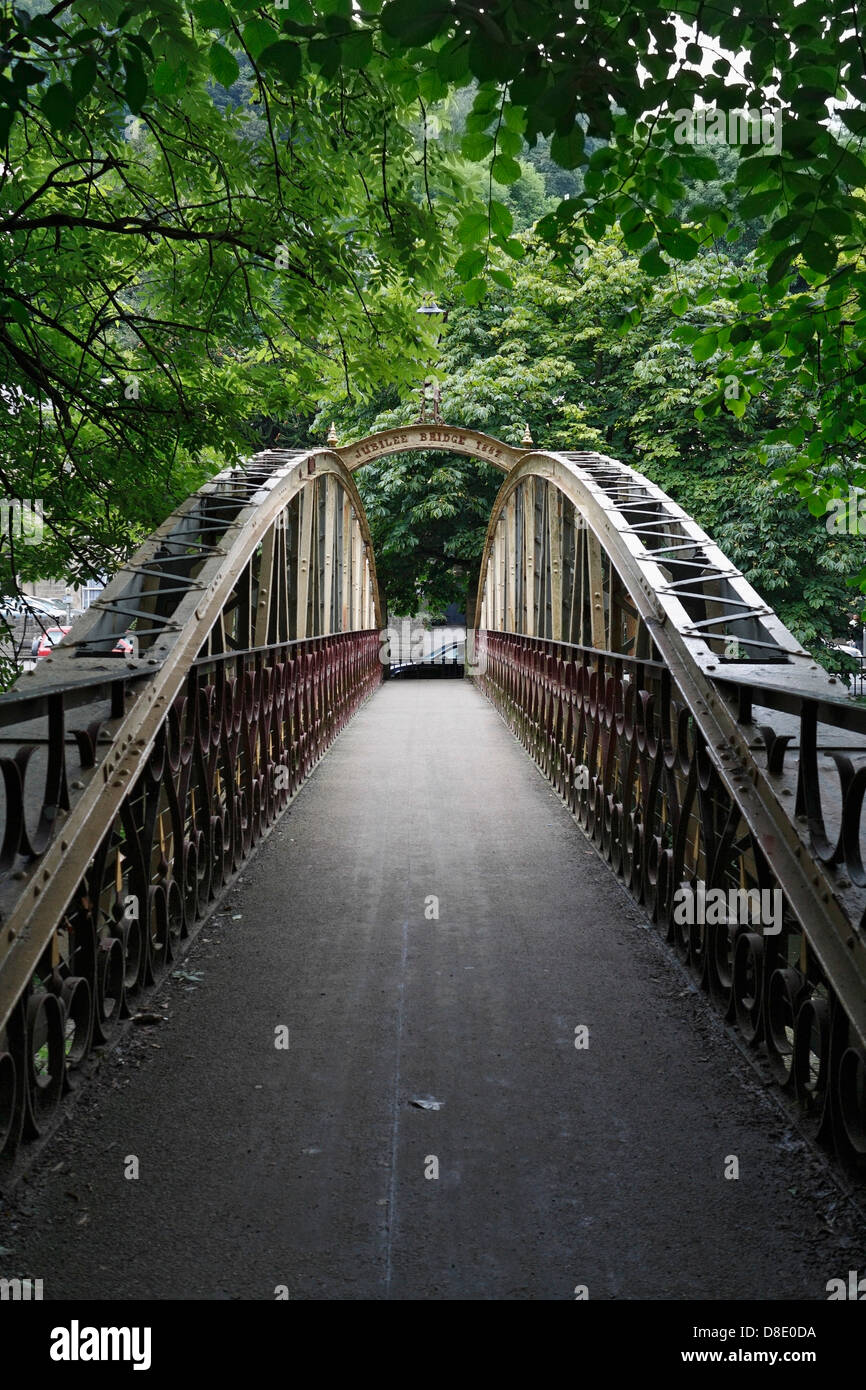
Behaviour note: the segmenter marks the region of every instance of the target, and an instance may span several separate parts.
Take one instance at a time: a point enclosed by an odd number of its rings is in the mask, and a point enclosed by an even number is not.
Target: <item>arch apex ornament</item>
[[[382,457],[402,452],[436,450],[455,452],[487,462],[505,473],[509,472],[525,454],[525,449],[517,448],[481,432],[440,422],[417,422],[379,432],[336,450],[345,467],[351,472]]]
[[[332,420],[326,442],[330,448],[334,448],[338,445],[339,441],[334,422]]]

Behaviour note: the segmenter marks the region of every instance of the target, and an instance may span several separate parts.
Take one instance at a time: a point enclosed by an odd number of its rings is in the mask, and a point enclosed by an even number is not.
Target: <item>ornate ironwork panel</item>
[[[856,704],[820,669],[699,528],[646,479],[601,456],[533,454],[525,457],[504,482],[488,528],[476,622],[486,664],[476,679],[614,869],[748,1043],[762,1048],[779,1083],[796,1098],[816,1134],[857,1168],[866,1162],[866,883],[861,854],[861,812],[866,783],[866,708]]]

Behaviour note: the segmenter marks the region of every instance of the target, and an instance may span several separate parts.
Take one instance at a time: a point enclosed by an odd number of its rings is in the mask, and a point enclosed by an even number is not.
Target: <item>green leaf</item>
[[[688,311],[689,305],[689,300],[687,294],[679,294],[669,302],[672,313],[678,316],[682,316]]]
[[[651,248],[639,259],[639,266],[643,272],[654,277],[660,277],[669,273],[670,268],[664,260],[657,249]]]
[[[449,40],[439,51],[436,58],[436,72],[445,83],[453,83],[457,86],[464,85],[469,78],[468,51],[467,46],[462,40]]]
[[[489,221],[487,213],[479,212],[469,212],[462,220],[457,229],[457,237],[462,245],[466,246],[488,235]]]
[[[153,71],[152,82],[155,95],[159,97],[170,94],[176,90],[179,85],[178,70],[168,61],[162,60]]]
[[[490,222],[493,234],[508,238],[512,232],[514,223],[512,214],[506,205],[493,199],[490,205]]]
[[[385,33],[410,47],[424,45],[437,36],[453,12],[446,0],[391,0],[382,11],[381,23]]]
[[[31,19],[27,32],[29,38],[38,37],[55,38],[65,33],[59,26],[46,15],[37,15]],[[78,42],[82,38],[79,33]],[[92,37],[98,37],[95,33]]]
[[[497,140],[498,149],[505,155],[516,157],[520,154],[523,148],[523,140],[520,134],[502,125],[499,130]]]
[[[844,179],[861,189],[866,181],[866,166],[860,158],[850,149],[842,150],[839,156],[839,171]]]
[[[634,205],[630,205],[620,218],[620,227],[623,234],[628,234],[645,221],[645,215],[643,209]]]
[[[12,86],[20,92],[24,92],[28,86],[35,85],[42,82],[46,75],[45,71],[22,59],[15,63],[12,73]],[[5,91],[6,79],[0,79],[4,85]],[[10,93],[11,100],[15,99]]]
[[[255,17],[245,25],[243,31],[243,42],[254,62],[266,48],[273,44],[277,36],[274,28],[269,22]]]
[[[469,305],[476,305],[482,302],[487,293],[487,282],[482,278],[476,278],[471,280],[462,286],[463,297]]]
[[[767,271],[767,282],[770,287],[779,283],[790,268],[791,263],[798,254],[801,248],[801,244],[797,243],[793,245],[784,247],[773,259]]]
[[[708,332],[700,336],[692,345],[692,351],[694,359],[698,362],[702,362],[708,360],[717,349],[718,339],[717,333],[713,332]]]
[[[738,210],[740,218],[747,219],[772,213],[779,205],[780,189],[774,188],[759,191],[745,196],[740,202]]]
[[[210,69],[218,83],[225,88],[230,88],[239,77],[239,67],[236,59],[222,44],[215,42],[211,47],[209,54],[209,61]]]
[[[311,40],[308,47],[309,58],[319,69],[322,75],[327,79],[334,77],[340,67],[341,51],[339,42],[333,38]]]
[[[522,135],[526,127],[526,112],[524,107],[510,103],[506,103],[503,108],[504,128]]]
[[[668,255],[678,260],[690,261],[696,258],[699,252],[699,244],[685,232],[677,231],[665,235],[661,238],[663,250]]]
[[[475,162],[481,161],[489,156],[494,148],[494,139],[492,135],[485,132],[471,131],[464,135],[461,144],[461,153],[465,159]]]
[[[300,78],[302,66],[301,46],[288,40],[281,40],[263,49],[259,56],[259,66],[268,71],[275,71],[287,86],[294,86]]]
[[[735,182],[739,187],[754,187],[763,184],[780,189],[779,180],[769,159],[763,155],[756,155],[746,158],[741,158],[738,164]]]
[[[815,218],[816,222],[827,227],[833,234],[845,236],[852,233],[854,229],[854,221],[850,214],[843,209],[828,206],[817,209]]]
[[[0,149],[5,148],[16,113],[16,109],[11,106],[0,106]]]
[[[511,290],[514,286],[514,281],[506,272],[496,269],[491,269],[489,272],[490,278],[497,284],[506,289]]]
[[[4,300],[0,306],[0,316],[9,316],[21,326],[26,328],[29,324],[30,316],[27,306],[15,300]]]
[[[574,169],[580,166],[584,159],[584,134],[582,128],[576,123],[567,134],[555,134],[552,139],[550,149],[551,158],[561,167],[567,169]]]
[[[530,108],[543,96],[547,85],[547,76],[545,72],[537,69],[531,70],[526,68],[515,77],[509,88],[511,100],[515,105],[525,109]]]
[[[824,274],[831,272],[836,264],[838,253],[834,245],[826,240],[816,232],[812,232],[804,239],[802,255],[807,265]]]
[[[811,214],[809,208],[803,208],[789,213],[772,223],[768,230],[767,235],[768,240],[772,242],[787,242],[802,228],[804,223],[811,219]],[[751,199],[744,199],[742,203],[749,203]]]
[[[124,65],[125,76],[124,87],[124,94],[129,110],[136,114],[141,111],[147,96],[148,85],[146,76],[140,60],[134,60],[127,58]]]
[[[197,20],[206,28],[225,30],[231,26],[231,14],[222,0],[196,0],[192,7]]]
[[[359,70],[364,68],[369,64],[373,54],[373,33],[367,29],[357,29],[341,39],[341,61],[343,66],[353,70]]]
[[[844,108],[837,111],[837,115],[849,130],[856,135],[862,135],[866,129],[866,112],[860,107],[855,108]]]
[[[487,123],[497,114],[501,107],[501,93],[496,83],[486,83],[478,87],[473,103],[470,117],[486,115]]]
[[[462,281],[468,281],[478,276],[485,266],[486,256],[483,251],[473,249],[465,252],[458,258],[454,266],[455,273]]]
[[[81,57],[73,66],[70,75],[70,83],[72,91],[77,101],[82,100],[91,90],[96,80],[97,74],[97,64],[95,56],[88,52]]]
[[[501,184],[506,185],[518,182],[522,176],[522,170],[520,164],[513,158],[504,154],[497,154],[493,160],[492,169],[493,178]]]
[[[655,231],[653,224],[648,221],[639,221],[630,231],[624,234],[624,242],[629,250],[637,250],[644,246],[654,237]]]
[[[492,40],[491,35],[479,31],[470,40],[468,57],[471,72],[481,82],[506,83],[519,74],[524,60],[524,55],[519,45],[512,46],[506,42]],[[483,17],[487,12],[483,11],[478,14],[478,21],[483,25]]]
[[[75,117],[75,99],[72,92],[62,83],[57,82],[49,86],[42,97],[41,108],[52,127],[61,130],[66,130],[70,128]]]

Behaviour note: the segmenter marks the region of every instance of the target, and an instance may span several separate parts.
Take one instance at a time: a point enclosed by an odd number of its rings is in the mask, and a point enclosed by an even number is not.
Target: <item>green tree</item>
[[[5,7],[0,18],[0,253],[0,374],[6,407],[0,481],[6,496],[44,499],[46,543],[0,551],[0,593],[37,574],[78,578],[112,568],[213,468],[273,437],[274,424],[313,412],[324,386],[369,392],[380,379],[412,380],[423,367],[428,335],[416,313],[420,290],[434,283],[449,242],[436,199],[447,209],[460,198],[459,170],[433,146],[420,151],[411,127],[417,111],[382,74],[367,72],[371,38],[354,20],[341,21],[317,44],[284,37],[279,10],[266,16],[214,0],[64,0],[53,6]]]
[[[514,288],[495,286],[481,305],[469,307],[455,292],[437,367],[446,419],[519,444],[527,424],[540,447],[605,451],[654,479],[700,522],[805,643],[818,648],[822,640],[845,635],[855,604],[845,579],[857,562],[859,538],[829,533],[823,521],[803,508],[796,493],[769,478],[763,458],[765,436],[813,407],[800,384],[792,382],[781,361],[767,391],[753,378],[731,374],[721,385],[734,409],[696,420],[695,408],[715,387],[724,364],[720,352],[697,362],[678,329],[696,323],[723,329],[733,318],[730,304],[715,292],[734,264],[721,256],[699,259],[678,271],[678,315],[614,232],[569,270],[555,268],[549,248],[527,237],[530,253],[513,272]],[[432,594],[438,604],[463,601],[467,572],[478,571],[488,511],[501,476],[461,458],[403,455],[378,461],[358,474],[390,598],[410,612]],[[341,433],[353,437],[410,420],[414,407],[378,398],[362,414],[349,414],[338,401],[327,408],[341,420]],[[783,441],[770,446],[774,466],[783,466],[793,446]],[[635,298],[644,300],[635,324]]]
[[[776,470],[777,477],[793,484],[816,516],[852,482],[866,482],[862,446],[866,422],[866,368],[862,351],[866,325],[866,200],[866,166],[859,150],[866,127],[866,51],[860,13],[844,0],[781,0],[772,6],[708,7],[698,1],[623,9],[615,0],[595,0],[588,11],[549,0],[496,0],[478,7],[435,0],[389,0],[376,20],[377,5],[367,12],[393,62],[403,64],[406,82],[426,83],[429,90],[478,83],[462,146],[467,158],[489,160],[499,183],[517,182],[521,148],[548,137],[554,163],[581,176],[580,183],[537,228],[566,269],[580,244],[597,240],[616,224],[647,275],[665,282],[679,262],[689,264],[725,236],[735,239],[759,217],[755,256],[762,292],[754,295],[736,264],[717,291],[736,309],[726,324],[702,325],[692,340],[700,354],[710,332],[735,373],[747,358],[764,391],[785,392],[775,368],[779,352],[787,357],[791,372],[809,386],[813,409],[779,427],[793,448]],[[496,227],[498,199],[484,219],[482,208],[469,210],[461,231],[466,250],[458,266],[468,302],[477,304],[502,271],[491,252],[511,249],[507,227]],[[682,208],[687,184],[699,179],[713,186],[720,172],[696,115],[708,108],[740,155],[725,207],[716,199]],[[726,396],[716,390],[703,403],[702,412],[725,410]],[[705,68],[708,49],[718,56]]]

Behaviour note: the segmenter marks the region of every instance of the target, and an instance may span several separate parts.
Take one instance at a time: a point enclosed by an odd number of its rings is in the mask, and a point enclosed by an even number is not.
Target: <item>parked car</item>
[[[37,618],[50,618],[56,623],[62,621],[66,616],[66,610],[64,606],[58,603],[28,595],[21,595],[20,602],[23,611]]]
[[[62,639],[70,630],[69,626],[48,627],[44,632],[34,637],[31,649],[32,655],[38,659],[50,655],[53,647],[59,644]]]
[[[390,679],[401,678],[416,678],[423,675],[443,677],[448,676],[460,677],[464,674],[465,654],[465,640],[459,640],[441,646],[430,651],[404,661],[390,664],[388,674]]]
[[[49,655],[53,649],[71,629],[70,626],[59,626],[48,628],[43,632],[34,637],[32,645],[32,655],[38,659]],[[117,642],[113,649],[113,653],[130,657],[134,655],[134,642],[123,636]]]

